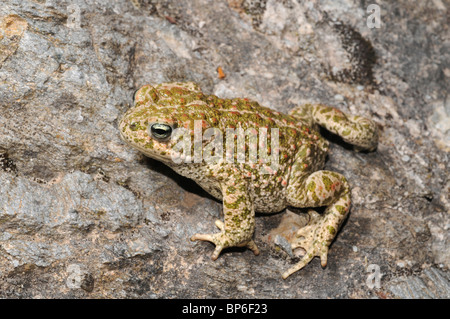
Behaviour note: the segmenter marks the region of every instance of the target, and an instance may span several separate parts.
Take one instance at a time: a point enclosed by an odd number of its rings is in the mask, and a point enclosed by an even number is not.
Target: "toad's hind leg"
[[[359,116],[347,114],[335,108],[320,104],[306,104],[297,107],[290,111],[290,115],[301,120],[311,127],[319,125],[325,128],[331,132],[338,135],[346,142],[354,145],[356,150],[365,150],[372,151],[376,148],[378,141],[378,130],[376,124],[372,121],[366,118]]]
[[[306,253],[300,262],[281,275],[284,279],[305,266],[316,256],[320,257],[322,266],[326,267],[328,248],[342,223],[347,216],[350,206],[350,191],[347,180],[340,174],[329,171],[317,171],[306,177],[291,180],[287,188],[287,197],[289,204],[295,207],[313,207],[328,206],[322,216],[314,211],[309,210],[310,220],[308,225],[298,231],[295,238],[291,244],[293,249],[300,247],[305,249]]]

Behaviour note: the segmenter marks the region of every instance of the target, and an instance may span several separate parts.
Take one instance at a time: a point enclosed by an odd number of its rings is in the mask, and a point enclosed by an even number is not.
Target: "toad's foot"
[[[346,142],[354,145],[357,151],[366,150],[372,151],[377,147],[378,139],[378,129],[376,123],[364,117],[346,114],[335,108],[320,104],[310,105],[312,104],[306,104],[297,107],[291,110],[290,114],[300,120],[307,123],[312,127],[317,124],[325,128],[331,132],[338,135]]]
[[[199,240],[212,242],[216,245],[215,249],[211,257],[212,260],[216,260],[219,256],[221,252],[224,248],[231,247],[246,247],[252,250],[255,255],[259,255],[259,250],[255,243],[252,239],[242,241],[238,236],[234,236],[226,231],[225,230],[225,226],[223,222],[219,220],[216,220],[215,224],[221,231],[220,233],[210,234],[196,234],[191,237],[191,241],[195,241]]]
[[[327,263],[328,248],[336,235],[338,230],[348,214],[351,202],[348,183],[344,176],[334,172],[326,171],[318,171],[313,173],[306,178],[301,177],[297,180],[295,177],[290,180],[287,190],[289,203],[296,207],[314,207],[327,206],[322,216],[311,210],[309,211],[310,221],[308,225],[297,232],[296,237],[292,243],[292,249],[300,247],[305,249],[306,253],[302,260],[296,265],[283,274],[282,277],[286,278],[293,273],[301,269],[311,261],[316,256],[320,257],[322,266],[325,267]]]
[[[326,267],[327,261],[328,247],[331,241],[324,239],[329,236],[324,236],[324,232],[329,232],[329,227],[324,222],[324,217],[319,215],[318,213],[309,209],[308,213],[310,217],[310,221],[307,226],[303,227],[296,233],[296,237],[291,244],[291,249],[303,248],[306,252],[301,261],[293,267],[282,274],[282,278],[285,279],[292,274],[305,266],[316,256],[320,257],[322,267]]]

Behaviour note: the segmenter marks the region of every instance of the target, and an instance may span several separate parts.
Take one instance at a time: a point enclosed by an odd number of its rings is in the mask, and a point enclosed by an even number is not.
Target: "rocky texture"
[[[381,22],[380,29],[367,27],[369,1],[332,0],[319,2],[262,0],[104,1],[0,0],[0,297],[161,298],[195,297],[245,298],[249,297],[286,298],[334,297],[347,298],[449,298],[449,213],[450,85],[448,0],[422,2],[398,1],[391,3],[379,1]],[[330,249],[328,267],[322,270],[318,259],[284,282],[279,274],[293,264],[295,256],[283,250],[291,230],[290,223],[305,224],[304,211],[258,216],[255,239],[262,252],[257,258],[248,250],[230,250],[213,263],[209,258],[213,247],[205,243],[191,243],[188,239],[194,233],[215,231],[213,221],[221,215],[221,204],[208,197],[198,186],[124,145],[117,132],[117,119],[131,105],[133,91],[143,84],[178,80],[197,81],[206,92],[225,97],[248,97],[282,112],[307,101],[323,102],[376,120],[382,132],[377,152],[356,153],[330,135],[333,142],[327,168],[343,173],[351,181],[353,200],[352,213]]]
[[[405,298],[409,299],[414,298],[427,298],[425,299],[446,297],[450,296],[449,276],[441,271],[433,268],[425,269],[421,276],[417,276],[401,277],[391,281],[387,286],[390,291],[396,296],[400,298]]]

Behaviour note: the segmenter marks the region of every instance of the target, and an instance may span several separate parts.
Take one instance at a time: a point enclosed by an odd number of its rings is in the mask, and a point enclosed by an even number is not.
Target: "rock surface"
[[[398,1],[390,3],[378,1],[381,21],[379,28],[370,28],[375,21],[367,1],[336,0],[322,1],[271,0],[91,1],[0,0],[0,298],[389,298],[449,298],[450,234],[450,191],[449,168],[450,132],[450,46],[448,15],[450,4],[447,0],[424,2]],[[322,269],[317,258],[301,271],[284,281],[279,274],[295,262],[294,255],[283,250],[290,224],[304,225],[304,211],[258,216],[255,239],[262,252],[257,258],[248,250],[230,250],[213,263],[210,259],[212,245],[188,241],[193,233],[215,231],[214,220],[221,215],[221,206],[192,182],[177,175],[162,164],[146,158],[120,141],[116,121],[131,104],[133,91],[143,84],[184,80],[197,81],[205,92],[224,97],[248,97],[282,112],[309,101],[325,103],[376,120],[382,132],[377,152],[357,154],[334,138],[326,168],[343,173],[352,185],[353,204],[351,214],[331,248],[326,269]]]

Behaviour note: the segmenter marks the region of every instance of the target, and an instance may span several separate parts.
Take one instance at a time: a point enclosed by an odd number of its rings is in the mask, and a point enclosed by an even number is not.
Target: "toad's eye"
[[[167,140],[171,135],[172,131],[172,127],[166,124],[155,123],[150,126],[149,131],[150,129],[150,134],[156,139],[162,141]]]

